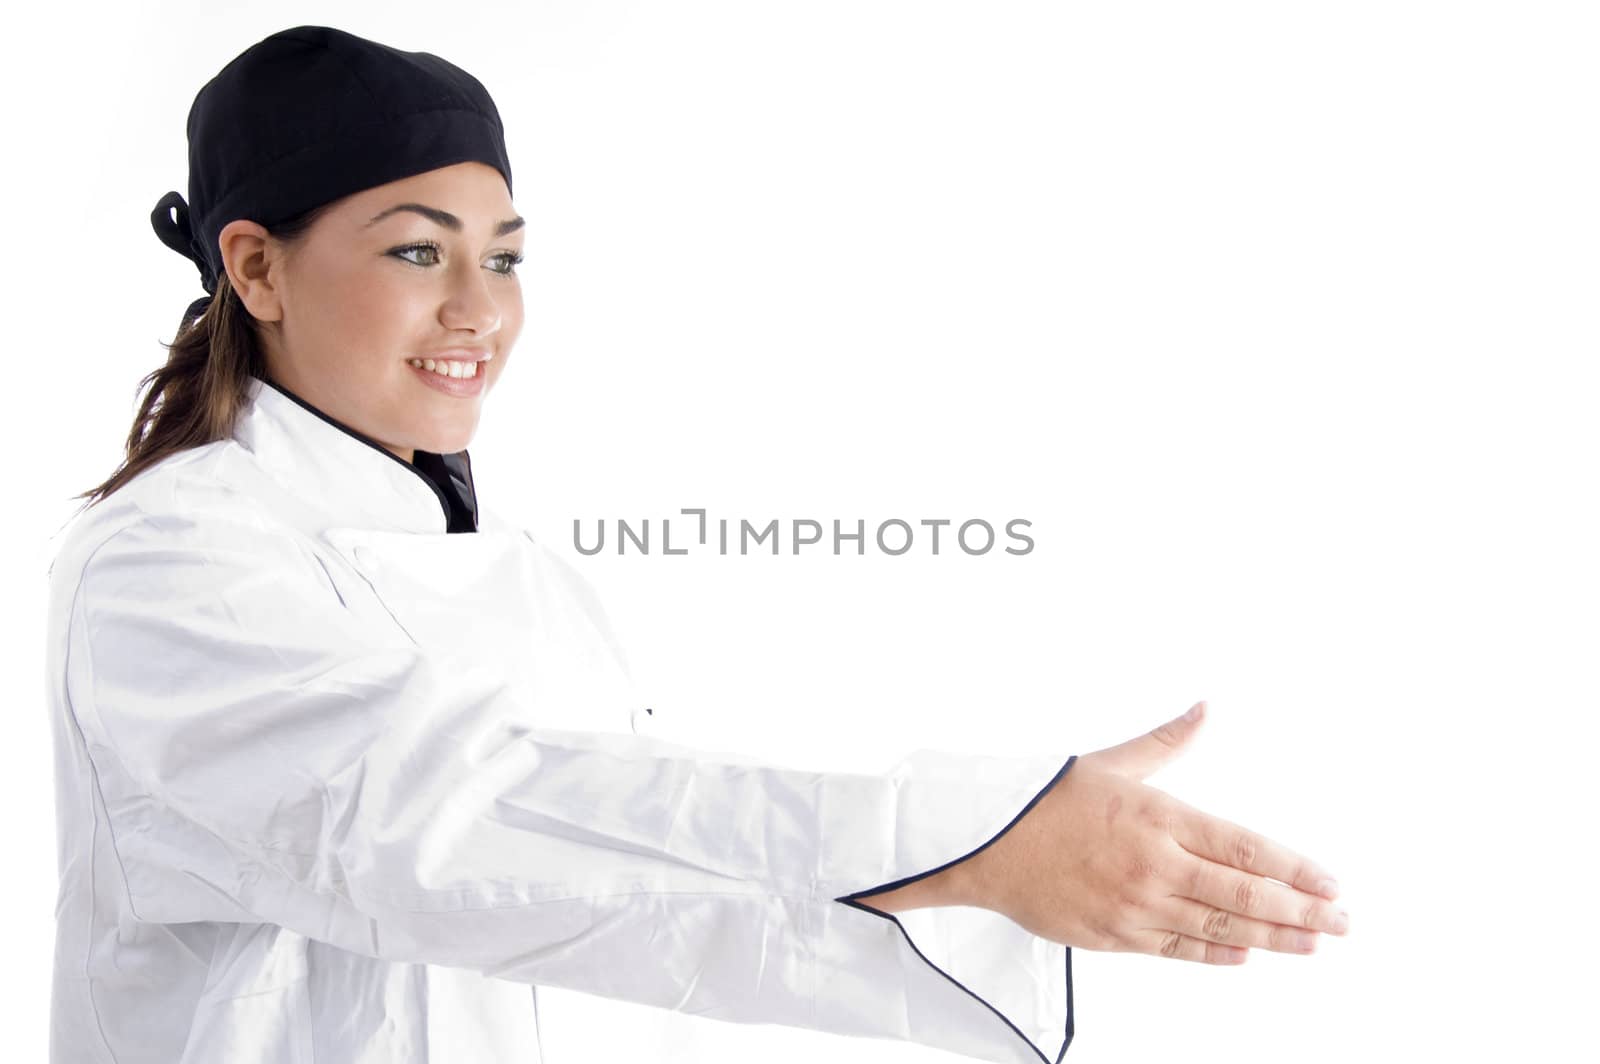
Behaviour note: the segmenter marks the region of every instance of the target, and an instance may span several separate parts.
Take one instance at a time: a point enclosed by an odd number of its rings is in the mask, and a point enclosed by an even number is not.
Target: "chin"
[[[412,432],[408,433],[413,448],[440,454],[456,453],[467,448],[475,436],[479,420],[477,410],[460,409],[453,412],[456,416],[439,416],[438,411],[431,411],[411,423]]]

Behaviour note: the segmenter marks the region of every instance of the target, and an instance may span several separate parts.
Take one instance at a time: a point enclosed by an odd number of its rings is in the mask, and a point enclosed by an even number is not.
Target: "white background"
[[[525,333],[471,448],[483,500],[563,547],[601,592],[668,735],[817,767],[880,769],[915,747],[1081,754],[1134,736],[1206,698],[1212,715],[1194,749],[1149,782],[1319,860],[1340,878],[1353,929],[1307,958],[1255,951],[1242,968],[1075,950],[1077,1032],[1068,1061],[1572,1058],[1592,1050],[1595,797],[1597,578],[1597,67],[1592,7],[1549,3],[886,3],[229,4],[59,6],[8,27],[6,324],[10,342],[5,765],[8,1060],[44,1060],[56,868],[43,666],[45,568],[78,493],[111,473],[132,420],[137,379],[158,365],[199,280],[149,229],[156,199],[186,185],[184,120],[196,90],[230,58],[276,29],[316,22],[451,59],[483,80],[505,117],[519,212],[528,218]],[[577,556],[571,523],[669,517],[699,505],[715,520],[1029,519],[1033,553],[756,556]],[[548,990],[545,1045],[551,1060],[954,1060],[920,1046],[681,1017]]]

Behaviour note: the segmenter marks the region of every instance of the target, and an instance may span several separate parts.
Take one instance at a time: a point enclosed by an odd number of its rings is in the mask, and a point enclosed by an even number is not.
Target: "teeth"
[[[420,368],[431,371],[441,376],[463,379],[476,377],[478,363],[449,360],[419,359],[414,358],[409,360],[411,365]]]

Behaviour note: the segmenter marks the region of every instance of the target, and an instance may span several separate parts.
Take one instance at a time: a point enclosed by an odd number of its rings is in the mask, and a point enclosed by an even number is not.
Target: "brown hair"
[[[172,454],[228,437],[246,398],[250,376],[268,377],[256,323],[223,271],[218,277],[213,298],[200,316],[184,323],[168,349],[167,362],[142,378],[135,393],[146,390],[126,442],[123,462],[106,481],[72,498],[87,498],[87,507],[109,496],[134,477]],[[267,228],[278,241],[291,245],[301,240],[329,203]]]

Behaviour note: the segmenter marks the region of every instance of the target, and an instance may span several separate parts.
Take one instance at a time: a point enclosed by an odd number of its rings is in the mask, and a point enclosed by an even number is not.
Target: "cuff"
[[[931,876],[970,857],[1000,838],[1061,780],[1076,760],[969,756],[923,751],[904,762],[895,774],[901,781],[891,871],[919,870],[832,898],[841,904],[826,910],[817,944],[817,1027],[912,1041],[976,1058],[1014,1064],[1059,1064],[1074,1035],[1070,947],[1036,936],[997,912],[969,906],[941,906],[885,913],[855,899]],[[928,868],[930,847],[954,856]]]

